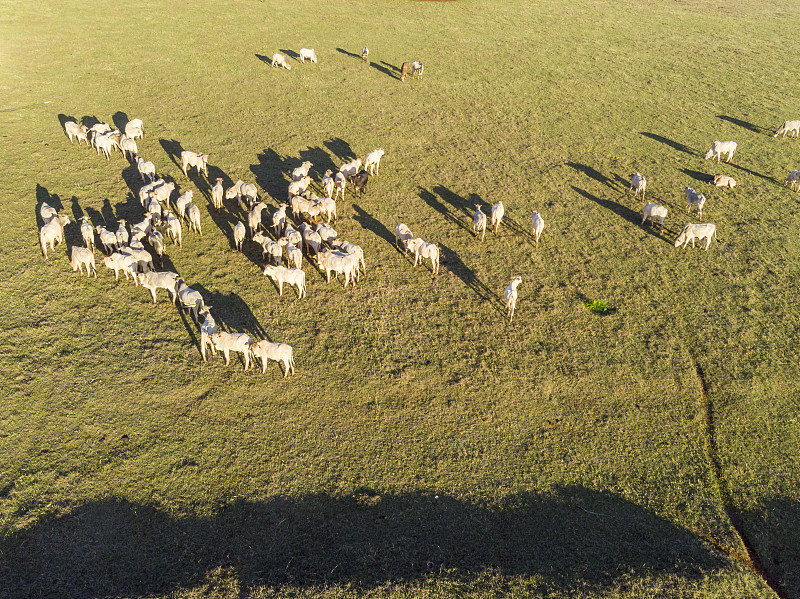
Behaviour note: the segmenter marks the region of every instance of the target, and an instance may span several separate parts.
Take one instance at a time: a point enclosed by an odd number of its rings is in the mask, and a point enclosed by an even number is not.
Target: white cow
[[[304,64],[306,59],[310,60],[313,63],[317,64],[317,57],[314,49],[305,48],[301,48],[299,52],[301,61]]]
[[[208,175],[207,168],[208,154],[197,153],[189,151],[182,151],[181,156],[182,168],[184,175],[188,176],[187,171],[189,167],[196,167],[198,174],[202,171],[207,177]]]
[[[661,228],[661,233],[663,233],[664,221],[668,213],[668,211],[666,207],[656,204],[648,202],[643,209],[641,225],[642,225],[646,222],[647,218],[651,218],[651,225],[657,218],[660,222]]]
[[[705,154],[705,159],[711,159],[716,158],[719,164],[722,153],[723,154],[727,154],[727,162],[730,163],[738,146],[737,142],[731,141],[722,142],[720,141],[714,141],[709,151]]]
[[[675,242],[675,247],[679,247],[682,243],[685,250],[690,240],[694,248],[695,246],[695,239],[701,240],[706,239],[706,244],[704,249],[708,251],[712,237],[716,238],[716,228],[714,224],[708,223],[691,223],[686,225],[678,237]]]
[[[777,137],[781,134],[785,137],[786,133],[793,133],[792,137],[798,137],[800,134],[800,120],[793,120],[791,121],[784,121],[782,125],[778,129],[775,133],[773,137]]]

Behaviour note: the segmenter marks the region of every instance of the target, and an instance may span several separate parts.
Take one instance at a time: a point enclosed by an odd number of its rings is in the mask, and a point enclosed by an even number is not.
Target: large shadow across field
[[[525,494],[508,497],[500,506],[481,506],[453,497],[423,493],[382,495],[365,488],[348,498],[318,494],[292,498],[276,497],[257,502],[236,500],[220,504],[214,515],[176,517],[154,505],[138,504],[115,498],[88,503],[7,536],[0,558],[1,597],[57,593],[61,597],[148,596],[200,585],[209,573],[220,568],[232,571],[238,579],[240,596],[246,598],[255,587],[347,585],[366,590],[387,584],[423,581],[432,574],[447,571],[464,582],[477,581],[486,570],[504,576],[538,576],[541,593],[549,587],[565,591],[609,588],[621,577],[678,577],[697,581],[715,570],[729,567],[727,560],[694,534],[618,496],[577,487],[559,487],[547,495]]]

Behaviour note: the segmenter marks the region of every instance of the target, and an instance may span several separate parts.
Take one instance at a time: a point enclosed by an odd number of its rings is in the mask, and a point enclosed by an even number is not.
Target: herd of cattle
[[[200,327],[202,358],[207,362],[207,346],[214,353],[221,350],[228,365],[231,350],[244,354],[245,371],[256,358],[261,359],[264,373],[269,359],[284,363],[284,378],[294,371],[293,349],[287,344],[264,340],[255,342],[246,334],[220,331],[200,293],[190,288],[176,272],[155,270],[153,255],[162,268],[167,238],[182,248],[184,219],[191,230],[202,236],[200,208],[194,203],[192,189],[174,198],[175,183],[158,178],[154,164],[140,157],[136,140],[143,138],[143,121],[134,118],[125,125],[123,133],[102,122],[89,127],[71,120],[63,124],[70,141],[85,142],[107,158],[117,149],[138,169],[142,184],[138,194],[145,217],[128,229],[126,221],[121,218],[115,231],[91,223],[87,216],[81,218],[80,230],[84,245],[72,247],[70,263],[73,270],[97,276],[95,261],[96,234],[104,251],[103,264],[108,268],[150,291],[155,304],[158,289],[167,289],[173,303],[189,310]],[[281,296],[284,284],[296,287],[299,300],[306,296],[306,278],[302,266],[304,254],[323,271],[329,284],[332,274],[343,275],[345,287],[356,284],[367,269],[362,247],[341,239],[331,226],[336,220],[336,201],[343,198],[348,183],[355,194],[364,193],[370,177],[378,175],[384,150],[379,148],[367,154],[363,162],[357,158],[342,165],[336,175],[329,168],[321,178],[322,198],[311,191],[310,162],[306,161],[292,171],[286,199],[270,217],[272,239],[262,221],[266,204],[260,200],[257,185],[239,180],[226,190],[220,177],[211,187],[211,201],[218,213],[223,209],[223,199],[237,199],[237,206],[246,206],[246,225],[240,219],[233,228],[234,246],[240,251],[249,230],[250,240],[259,244],[266,264],[263,274],[273,279]],[[439,273],[439,246],[414,236],[408,226],[401,222],[395,228],[395,246],[414,255],[414,266],[429,258],[433,277]],[[46,203],[40,206],[40,243],[46,259],[48,244],[52,250],[63,242],[63,229],[71,221]],[[675,247],[704,240],[706,251],[717,231],[713,223],[688,223],[675,241]],[[181,151],[181,169],[186,177],[192,168],[208,177],[208,154]],[[731,161],[737,149],[737,143],[715,141],[704,158]],[[643,209],[641,223],[659,221],[662,233],[668,209],[647,201]],[[513,276],[504,294],[509,319],[512,323],[521,276]],[[688,186],[685,190],[688,213],[695,206],[698,218],[702,218],[706,197]],[[483,241],[488,220],[478,203],[473,220],[473,233]],[[491,207],[490,219],[493,233],[497,235],[506,209],[500,201]],[[546,222],[536,210],[531,215],[532,234],[537,248]],[[647,180],[638,172],[631,175],[631,190],[644,201]],[[785,121],[774,135],[800,135],[800,121]],[[735,188],[736,180],[726,175],[714,175],[713,186]],[[302,48],[299,61],[317,63],[315,50]],[[792,171],[784,182],[800,190],[800,171]],[[275,54],[271,65],[291,68],[283,55]],[[421,77],[424,66],[415,60],[412,72]],[[405,80],[410,65],[403,63],[400,79]],[[362,48],[362,57],[365,61],[370,50]],[[144,249],[145,240],[152,250]]]

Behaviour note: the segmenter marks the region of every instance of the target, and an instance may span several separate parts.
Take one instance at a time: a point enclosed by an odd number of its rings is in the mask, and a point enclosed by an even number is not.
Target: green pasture
[[[798,119],[796,2],[758,0],[403,1],[0,2],[0,389],[0,597],[575,597],[800,598],[800,422],[798,418],[800,315],[800,197],[782,182],[800,163],[800,139],[771,137],[781,120]],[[277,364],[245,372],[239,356],[202,363],[192,317],[124,280],[116,281],[100,261],[97,280],[70,271],[68,248],[82,241],[75,219],[88,214],[95,224],[140,221],[138,172],[116,153],[109,161],[68,141],[61,124],[68,118],[145,122],[139,153],[201,206],[203,237],[185,230],[183,247],[169,246],[166,265],[201,292],[222,329],[293,345],[298,374],[284,380]],[[209,180],[256,182],[271,213],[283,199],[292,168],[310,159],[317,193],[322,173],[377,148],[387,153],[364,195],[339,201],[337,232],[365,249],[368,275],[353,289],[330,283],[307,261],[308,297],[299,301],[291,288],[279,297],[252,242],[234,251],[231,228],[246,215],[230,200],[221,214],[210,211]],[[688,221],[683,190],[687,185],[707,195],[703,221],[716,223],[718,236],[708,251],[674,248],[674,239]],[[442,250],[441,272],[436,278],[394,248],[394,227],[400,221]],[[70,216],[64,244],[44,260],[37,239],[42,201]],[[664,231],[640,224],[642,204],[627,187],[636,170],[648,179],[647,199],[670,208]],[[488,211],[500,199],[507,211],[499,236],[472,237],[474,204]],[[740,149],[730,165],[702,159],[713,140],[736,140]],[[179,170],[181,150],[210,153],[208,178]],[[507,321],[502,292],[515,274],[522,277],[514,323]],[[423,79],[398,80],[400,64],[415,59],[425,64]],[[530,232],[530,211],[540,211],[547,226],[537,250]],[[715,172],[737,178],[733,191],[708,185]],[[294,58],[301,47],[314,47],[320,63],[304,65]],[[289,56],[291,72],[268,65],[277,50]],[[593,300],[609,303],[604,315],[585,307]]]

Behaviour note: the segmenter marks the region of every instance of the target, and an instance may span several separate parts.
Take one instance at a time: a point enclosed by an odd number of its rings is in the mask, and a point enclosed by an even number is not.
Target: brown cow
[[[405,81],[407,77],[410,67],[409,63],[407,62],[403,62],[401,68],[401,75],[400,77],[401,81]]]

